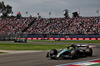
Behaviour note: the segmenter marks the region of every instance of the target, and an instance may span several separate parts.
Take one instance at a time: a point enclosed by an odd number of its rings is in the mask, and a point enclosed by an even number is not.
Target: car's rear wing
[[[77,47],[89,47],[89,45],[87,44],[83,45],[85,44],[78,44]]]

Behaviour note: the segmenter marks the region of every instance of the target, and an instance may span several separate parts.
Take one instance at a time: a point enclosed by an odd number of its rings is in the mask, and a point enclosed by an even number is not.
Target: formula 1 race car
[[[17,42],[23,43],[26,43],[27,41],[27,39],[25,38],[18,38],[14,40],[15,44]]]
[[[64,59],[68,58],[75,59],[82,57],[88,56],[92,56],[93,52],[92,48],[89,47],[89,45],[85,45],[79,44],[81,45],[72,44],[72,45],[67,47],[67,49],[58,50],[54,49],[51,49],[50,52],[48,52],[46,56],[47,58],[56,59],[60,58]]]
[[[27,37],[26,39],[27,35],[22,33],[20,34],[18,34],[15,38],[14,42],[16,43],[17,42],[22,43],[26,43],[27,41]]]

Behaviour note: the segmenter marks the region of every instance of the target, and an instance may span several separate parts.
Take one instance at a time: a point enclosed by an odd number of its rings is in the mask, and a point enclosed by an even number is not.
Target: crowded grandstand
[[[74,18],[48,18],[50,19],[45,18],[37,19],[31,27],[30,25],[30,27],[26,32],[29,34],[74,34],[72,35],[79,34],[83,34],[81,35],[86,34],[100,34],[100,27],[99,29],[100,21],[100,17],[84,17],[76,18],[78,17]]]
[[[24,31],[26,34],[65,34],[78,35],[91,34],[95,35],[99,35],[100,33],[100,17],[81,17],[77,18],[79,17],[69,18],[24,18],[24,17],[19,19],[15,18],[12,18],[0,19],[0,27],[1,25],[0,30],[0,35],[7,35],[18,34],[22,32],[26,27],[27,29],[28,30]],[[37,19],[31,24],[33,25],[27,26],[35,19]]]

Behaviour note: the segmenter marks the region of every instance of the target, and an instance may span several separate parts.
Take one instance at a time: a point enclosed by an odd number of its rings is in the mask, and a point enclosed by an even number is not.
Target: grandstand
[[[0,37],[1,41],[3,38],[3,40],[8,39],[14,39],[15,38],[17,34],[21,34],[25,32],[24,31],[28,29],[29,25],[30,27],[31,25],[35,19],[36,18],[19,18],[21,19],[13,18],[2,18],[4,19],[0,19],[0,27],[1,25],[0,30]]]
[[[76,18],[78,17],[74,18],[29,18],[24,17],[20,19],[12,18],[0,19],[0,39],[4,39],[8,38],[8,39],[16,37],[16,35],[22,33],[34,35],[100,35],[100,17],[82,17]]]
[[[94,35],[99,35],[100,33],[100,27],[99,29],[100,25],[99,27],[100,23],[100,17],[83,17],[77,18],[78,17],[74,18],[66,18],[68,19],[64,18],[51,18],[49,19],[43,18],[36,20],[34,24],[31,26],[30,27],[26,32],[28,32],[28,34],[64,34],[79,35],[89,34]]]

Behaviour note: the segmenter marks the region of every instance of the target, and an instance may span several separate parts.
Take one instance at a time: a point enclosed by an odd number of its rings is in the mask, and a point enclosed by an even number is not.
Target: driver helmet
[[[72,45],[71,46],[75,48],[76,46],[77,45],[72,43]]]
[[[75,47],[74,46],[76,45],[72,43],[71,46]]]

